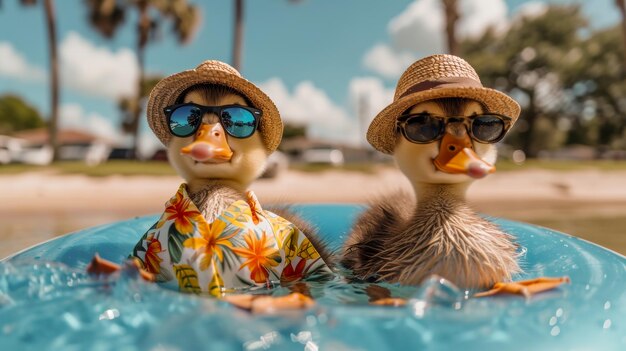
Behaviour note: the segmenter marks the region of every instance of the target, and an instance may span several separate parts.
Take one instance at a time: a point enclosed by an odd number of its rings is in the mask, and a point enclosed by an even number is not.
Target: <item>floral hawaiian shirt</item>
[[[248,192],[246,201],[242,200],[234,201],[213,223],[208,223],[188,195],[185,184],[182,184],[175,196],[168,201],[165,211],[158,221],[145,233],[134,249],[132,255],[140,260],[144,269],[156,275],[157,281],[178,287],[180,291],[197,293],[206,292],[218,296],[227,291],[255,286],[267,286],[275,282],[289,282],[307,277],[314,273],[329,273],[330,269],[305,234],[289,221],[271,212],[263,210],[252,192]]]

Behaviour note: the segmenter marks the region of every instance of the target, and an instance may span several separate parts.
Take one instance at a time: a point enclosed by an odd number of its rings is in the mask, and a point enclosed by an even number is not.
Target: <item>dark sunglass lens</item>
[[[438,138],[443,130],[443,121],[437,118],[434,118],[428,115],[419,115],[410,118],[406,121],[405,130],[406,137],[411,141],[420,142],[429,142]]]
[[[181,137],[185,137],[194,133],[202,118],[202,112],[198,107],[191,105],[185,105],[177,108],[171,113],[169,127],[173,135]]]
[[[230,107],[222,110],[222,124],[226,131],[232,136],[238,138],[245,138],[250,137],[254,133],[256,126],[256,122],[253,113],[243,108],[237,107]]]
[[[486,142],[493,142],[497,140],[501,137],[503,133],[505,128],[504,121],[500,118],[496,116],[486,115],[474,118],[472,124],[472,133],[474,137],[479,141]]]

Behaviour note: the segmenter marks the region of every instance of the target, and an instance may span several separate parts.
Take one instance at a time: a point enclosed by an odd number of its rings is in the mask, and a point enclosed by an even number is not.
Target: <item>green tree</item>
[[[581,45],[580,31],[586,27],[588,21],[582,16],[579,5],[570,6],[551,6],[541,15],[520,18],[504,33],[497,33],[490,28],[481,38],[465,40],[462,44],[462,51],[469,62],[474,66],[485,85],[504,91],[520,100],[523,108],[519,121],[507,141],[517,147],[521,148],[529,157],[534,157],[542,148],[555,147],[563,141],[557,131],[557,126],[567,100],[565,93],[580,78],[564,79],[564,75],[571,74],[579,64]]]
[[[286,123],[284,124],[283,135],[283,140],[285,140],[298,137],[306,137],[307,131],[307,127],[304,125],[290,123]]]
[[[190,4],[185,0],[85,0],[88,9],[90,24],[102,35],[106,38],[112,38],[117,30],[123,23],[128,12],[137,11],[137,38],[136,51],[138,59],[139,69],[135,101],[131,102],[126,101],[126,106],[132,107],[131,113],[127,113],[123,122],[123,129],[133,136],[133,154],[137,156],[139,126],[142,107],[146,94],[144,90],[145,78],[145,49],[149,42],[158,38],[158,32],[163,20],[167,19],[172,22],[172,30],[181,45],[190,41],[198,26],[200,18],[199,9],[195,6]],[[125,104],[121,100],[120,105]]]
[[[11,134],[18,131],[44,127],[45,123],[40,114],[35,108],[27,103],[19,96],[7,94],[0,96],[0,134]]]
[[[615,4],[618,9],[619,9],[622,19],[620,24],[622,37],[622,46],[626,48],[626,1],[624,0],[615,0]],[[623,63],[624,61],[624,65],[626,65],[626,58],[625,56]]]
[[[49,75],[50,93],[50,117],[48,122],[49,140],[49,144],[53,152],[53,161],[58,160],[59,153],[58,134],[59,114],[58,116],[59,104],[60,83],[59,74],[59,63],[57,51],[57,40],[56,21],[54,0],[44,0],[44,7],[47,30],[48,42],[50,77]],[[37,4],[37,0],[20,0],[22,5],[29,6]]]
[[[568,85],[572,86],[572,100],[571,109],[578,112],[574,121],[575,125],[583,130],[579,131],[571,130],[569,138],[570,143],[581,141],[596,144],[603,147],[618,147],[617,142],[623,145],[626,129],[626,68],[623,63],[625,59],[624,48],[621,44],[623,36],[620,24],[614,27],[595,32],[583,41],[576,66],[572,67],[571,73],[563,76]]]

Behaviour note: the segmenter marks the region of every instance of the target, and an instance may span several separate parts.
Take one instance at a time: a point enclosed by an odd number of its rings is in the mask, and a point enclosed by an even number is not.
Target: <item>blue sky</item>
[[[285,0],[246,0],[243,76],[258,84],[275,100],[285,120],[309,125],[313,137],[356,142],[360,140],[355,101],[360,97],[368,102],[365,119],[370,118],[390,101],[395,82],[402,71],[417,58],[442,51],[444,43],[439,29],[443,19],[438,7],[439,0],[344,0],[340,1],[306,0],[296,6]],[[88,24],[85,8],[81,0],[56,1],[62,73],[61,117],[65,126],[78,127],[109,136],[118,134],[119,115],[115,99],[120,95],[132,92],[136,66],[134,52],[134,14],[128,17],[124,26],[111,41],[102,38]],[[49,112],[47,84],[47,45],[43,10],[41,6],[24,8],[18,5],[18,1],[4,1],[0,13],[0,94],[17,93],[47,116]],[[194,67],[206,58],[230,62],[232,31],[232,0],[199,1],[190,0],[202,7],[202,23],[193,41],[185,46],[180,46],[169,32],[169,23],[164,23],[162,39],[149,45],[146,54],[147,71],[166,75]],[[489,24],[504,26],[516,15],[541,11],[543,2],[518,0],[460,0],[465,22],[460,24],[462,33],[478,33]],[[548,3],[582,3],[584,12],[591,20],[591,26],[598,28],[614,24],[620,19],[613,0],[578,1],[568,0],[553,0]],[[143,142],[146,146],[158,145],[144,123]]]

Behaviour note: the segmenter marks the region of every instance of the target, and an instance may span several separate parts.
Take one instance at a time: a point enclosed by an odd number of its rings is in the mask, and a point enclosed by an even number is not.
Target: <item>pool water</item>
[[[571,236],[519,223],[500,220],[495,221],[513,235],[526,250],[521,263],[526,272],[516,278],[569,275],[573,283],[526,300],[518,295],[477,299],[436,276],[416,288],[385,284],[348,284],[339,273],[333,280],[322,283],[307,282],[306,286],[316,299],[316,306],[310,310],[285,312],[277,315],[253,315],[216,299],[178,293],[144,282],[130,269],[102,280],[85,275],[84,268],[95,251],[105,258],[120,262],[141,235],[157,218],[150,216],[90,229],[57,239],[18,254],[0,263],[0,350],[318,350],[439,350],[546,349],[569,350],[626,350],[626,258]],[[351,222],[361,209],[355,206],[302,206],[302,212],[319,227],[334,248],[340,245]],[[388,291],[394,296],[410,298],[410,302],[404,307],[382,307],[368,305],[368,293]],[[289,293],[289,288],[283,287],[268,292],[278,295]]]

